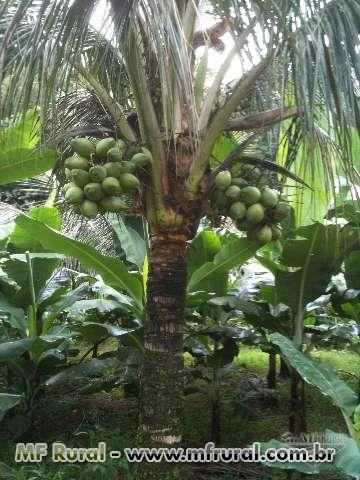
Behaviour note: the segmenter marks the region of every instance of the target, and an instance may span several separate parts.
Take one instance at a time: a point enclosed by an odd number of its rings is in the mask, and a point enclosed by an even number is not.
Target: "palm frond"
[[[45,176],[40,177],[36,177],[1,186],[0,187],[0,202],[9,206],[11,205],[16,210],[26,211],[33,207],[44,205],[53,191],[54,187],[53,181],[49,178]],[[54,200],[58,202],[58,197]]]
[[[331,202],[336,204],[336,189],[339,185],[339,176],[346,177],[349,188],[360,183],[360,177],[352,161],[348,163],[348,158],[339,144],[337,144],[333,137],[319,125],[315,124],[314,131],[310,133],[307,128],[303,118],[296,118],[280,131],[277,152],[277,162],[297,174],[312,186],[312,190],[294,188],[294,184],[289,182],[284,186],[284,190],[295,209],[296,219],[299,225],[313,220],[322,221]]]
[[[5,50],[4,73],[12,78],[2,103],[6,113],[20,111],[29,102],[35,88],[40,105],[55,108],[57,95],[74,89],[74,63],[82,64],[98,78],[101,85],[122,107],[128,108],[137,85],[129,82],[128,75],[137,45],[139,47],[138,72],[145,83],[147,92],[151,92],[155,87],[160,87],[163,107],[161,126],[164,130],[165,135],[172,134],[175,129],[175,111],[179,102],[179,97],[186,98],[187,106],[182,113],[192,131],[196,130],[196,121],[193,108],[194,101],[191,72],[186,44],[176,2],[148,2],[139,0],[127,2],[110,2],[112,8],[108,10],[109,31],[113,31],[116,36],[116,49],[114,44],[115,39],[95,31],[88,23],[98,2],[89,0],[65,1],[34,0],[27,3],[26,12],[19,18],[13,15],[12,19],[21,35],[10,35],[8,46]],[[141,26],[144,36],[139,36]],[[158,85],[151,85],[154,81],[158,80]],[[141,98],[141,92],[137,92],[137,97]],[[135,38],[130,32],[136,32]]]
[[[113,228],[110,222],[103,215],[99,215],[94,219],[90,221],[86,220],[82,216],[75,213],[70,209],[63,205],[61,209],[62,211],[62,232],[71,237],[95,248],[100,252],[106,255],[112,256],[116,256],[116,252],[114,240]]]
[[[252,114],[260,114],[264,108],[259,109],[259,102],[253,102],[261,98],[273,101],[273,105],[267,108],[280,108],[286,105],[300,107],[303,113],[304,131],[316,137],[316,126],[321,118],[321,126],[338,144],[351,172],[352,154],[352,140],[351,129],[355,127],[360,131],[359,105],[360,64],[359,60],[360,36],[360,3],[355,0],[335,0],[324,2],[313,0],[298,2],[283,0],[246,1],[224,0],[208,2],[209,8],[221,18],[227,18],[232,27],[231,31],[235,47],[238,39],[242,38],[241,48],[235,53],[240,61],[239,79],[234,81],[231,89],[223,104],[213,110],[200,152],[192,171],[188,184],[190,191],[195,190],[206,167],[206,159],[210,154],[214,140],[234,113],[236,103],[243,98],[250,98],[249,105]],[[245,81],[257,67],[271,53],[270,61],[266,61],[264,73],[254,76],[253,82],[241,91]],[[241,101],[236,115],[240,118],[250,112],[242,109]],[[261,85],[261,95],[254,95],[254,84]],[[242,37],[252,22],[256,22],[246,37],[246,42]],[[219,92],[224,88],[220,85],[216,85]],[[226,59],[226,67],[231,62]],[[266,79],[258,83],[262,76]],[[236,91],[240,92],[237,99]],[[219,72],[224,73],[220,67]]]
[[[0,225],[3,225],[12,222],[21,212],[21,210],[12,205],[5,202],[0,201]]]

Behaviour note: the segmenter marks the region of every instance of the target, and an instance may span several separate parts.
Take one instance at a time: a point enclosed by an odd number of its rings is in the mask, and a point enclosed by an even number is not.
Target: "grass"
[[[240,346],[240,352],[234,361],[249,371],[256,373],[260,375],[265,375],[267,371],[268,354],[255,347],[245,346]]]
[[[136,410],[126,407],[126,399],[122,398],[122,392],[112,395],[105,393],[100,395],[87,396],[85,403],[73,398],[49,401],[39,407],[38,417],[40,422],[22,441],[63,441],[69,446],[95,446],[101,441],[106,441],[108,450],[121,450],[128,446],[134,446],[136,441]],[[278,382],[278,402],[274,403],[264,398],[246,399],[247,392],[245,386],[250,382],[258,382],[258,387],[264,385],[263,379],[266,375],[268,355],[257,348],[243,346],[236,360],[239,369],[230,379],[225,380],[221,391],[221,446],[242,447],[257,441],[264,442],[273,438],[278,439],[288,430],[287,415],[289,404],[289,383],[283,380]],[[101,480],[135,480],[126,461],[110,460],[103,464],[73,465],[60,465],[49,462],[30,466],[16,466],[13,461],[15,448],[15,443],[0,438],[0,460],[14,469],[13,476],[6,477],[0,470],[0,478],[12,478],[16,480],[34,480],[39,479],[72,480],[73,478]],[[211,440],[211,403],[209,392],[205,392],[206,381],[197,381],[198,390],[184,396],[184,430],[185,446],[203,446]],[[325,428],[337,432],[345,432],[346,428],[340,412],[332,404],[330,399],[321,395],[319,391],[307,385],[307,407],[308,430],[312,432],[324,432]],[[341,372],[344,378],[356,388],[356,379],[347,375],[349,373],[359,373],[359,361],[356,355],[348,352],[328,351],[313,352],[313,357],[328,363]],[[340,474],[328,472],[320,476],[305,476],[312,480],[342,480],[346,478]],[[272,470],[267,472],[263,480],[290,480],[283,471]],[[222,480],[235,480],[234,474],[230,472],[223,475]],[[192,358],[186,357],[186,364],[188,368],[192,365]],[[291,480],[300,480],[299,474],[294,474]]]

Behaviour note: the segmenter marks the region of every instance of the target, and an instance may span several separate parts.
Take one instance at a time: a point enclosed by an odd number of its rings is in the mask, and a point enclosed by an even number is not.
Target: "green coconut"
[[[265,213],[264,208],[261,203],[256,203],[250,206],[249,206],[246,212],[246,218],[249,223],[249,224],[253,225],[258,224],[264,219],[264,215]]]
[[[232,178],[231,184],[233,185],[236,185],[240,187],[240,188],[244,188],[244,187],[248,186],[248,183],[244,178],[240,177],[236,177]]]
[[[93,219],[97,216],[98,212],[98,208],[97,203],[94,202],[89,200],[84,200],[81,205],[80,207],[80,211],[82,215],[90,219]]]
[[[226,170],[217,174],[214,181],[216,188],[223,190],[225,190],[230,186],[232,181],[231,172],[227,170]]]
[[[100,203],[100,207],[105,211],[116,212],[120,211],[124,211],[128,209],[127,205],[120,197],[116,196],[110,196],[102,199]]]
[[[111,148],[115,146],[115,139],[111,137],[100,140],[100,141],[96,144],[95,151],[97,158],[105,158],[107,153]]]
[[[88,183],[90,182],[90,176],[88,172],[84,170],[78,169],[74,169],[72,170],[71,171],[71,179],[74,184],[82,188]]]
[[[234,201],[238,199],[239,199],[241,190],[240,187],[239,187],[235,185],[231,185],[226,189],[225,193],[226,197],[227,197],[231,200]]]
[[[71,170],[76,169],[89,170],[89,162],[87,158],[76,155],[73,155],[65,160],[65,167]]]
[[[140,187],[140,183],[137,177],[131,173],[124,173],[119,177],[120,184],[125,190],[129,190],[136,189]]]
[[[82,189],[80,187],[76,186],[72,186],[67,189],[67,190],[65,194],[65,201],[68,203],[72,204],[76,204],[81,203],[84,197],[84,193]]]
[[[261,193],[259,189],[253,186],[247,186],[242,189],[240,195],[240,199],[247,205],[251,205],[256,203],[260,200],[261,196]]]
[[[117,194],[121,192],[121,189],[120,184],[118,179],[114,177],[106,177],[102,182],[102,188],[103,192],[107,195],[112,195]]]
[[[143,153],[138,153],[134,155],[133,155],[131,159],[131,161],[135,166],[135,168],[141,168],[146,166],[151,160],[151,159],[147,154]]]
[[[121,173],[132,173],[135,171],[136,167],[132,161],[124,161],[122,162],[121,163]]]
[[[118,178],[123,172],[123,170],[122,163],[118,162],[109,162],[105,164],[104,167],[106,171],[106,176],[109,177],[113,177]]]
[[[89,158],[91,155],[95,153],[95,147],[94,145],[89,139],[85,138],[73,138],[71,142],[71,146],[72,148],[78,155]]]
[[[256,231],[255,235],[255,239],[260,245],[264,245],[268,243],[272,240],[272,230],[270,226],[266,225],[264,225]]]
[[[119,162],[122,160],[123,156],[123,151],[119,150],[117,147],[113,147],[108,150],[107,155],[108,159],[112,162]]]
[[[266,207],[273,207],[277,204],[278,200],[278,195],[275,191],[270,188],[266,187],[268,188],[264,188],[261,194],[261,203]]]
[[[103,194],[102,189],[100,184],[95,182],[92,182],[87,184],[84,188],[84,193],[87,199],[92,201],[95,202],[100,201],[103,196]]]
[[[107,170],[103,166],[97,165],[95,166],[90,168],[89,173],[90,177],[93,182],[100,183],[107,175]]]
[[[279,202],[274,208],[272,211],[271,215],[274,220],[279,221],[283,220],[285,218],[289,215],[291,210],[291,206],[288,203],[284,202]]]
[[[234,202],[230,207],[229,212],[229,216],[235,220],[240,220],[244,218],[246,214],[246,207],[244,203],[240,202]]]

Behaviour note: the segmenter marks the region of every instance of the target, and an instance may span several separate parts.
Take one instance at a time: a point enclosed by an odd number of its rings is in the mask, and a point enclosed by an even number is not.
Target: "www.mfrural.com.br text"
[[[126,448],[122,451],[108,450],[105,442],[101,442],[94,448],[72,448],[59,441],[51,444],[41,443],[17,443],[15,454],[15,462],[40,462],[48,458],[57,463],[67,463],[104,462],[110,458],[114,459],[124,457],[131,463],[150,462],[167,462],[184,463],[201,462],[205,463],[212,462],[261,462],[265,463],[280,462],[319,463],[331,463],[336,452],[335,448],[323,447],[318,441],[306,447],[269,448],[265,450],[261,450],[261,444],[257,442],[246,448],[218,448],[211,441],[201,448]]]

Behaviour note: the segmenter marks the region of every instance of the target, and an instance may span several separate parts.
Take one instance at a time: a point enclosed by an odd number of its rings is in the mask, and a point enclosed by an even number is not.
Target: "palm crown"
[[[312,1],[299,2],[279,1],[231,2],[168,1],[162,2],[135,1],[102,3],[107,9],[102,30],[94,31],[89,22],[98,2],[80,0],[72,2],[25,1],[16,3],[9,1],[2,6],[1,27],[3,39],[0,72],[4,84],[1,106],[4,113],[24,110],[30,102],[35,100],[41,105],[48,136],[59,138],[59,128],[72,129],[81,127],[81,132],[90,133],[115,128],[119,136],[131,142],[140,142],[149,146],[154,158],[151,180],[151,200],[159,208],[181,176],[186,198],[195,199],[198,195],[217,139],[227,130],[243,132],[241,138],[290,117],[297,118],[288,133],[292,138],[291,156],[304,135],[315,137],[319,124],[341,147],[340,155],[349,176],[352,172],[351,149],[352,130],[359,125],[359,103],[357,93],[360,72],[358,56],[360,8],[358,2],[349,0],[324,2]],[[223,49],[222,35],[227,32],[234,44],[210,80],[210,87],[204,88],[210,49]],[[240,62],[239,77],[226,89],[223,83],[225,75],[235,58]],[[206,10],[214,16],[213,26],[202,31],[197,21]],[[197,55],[198,46],[206,46],[202,56]]]

